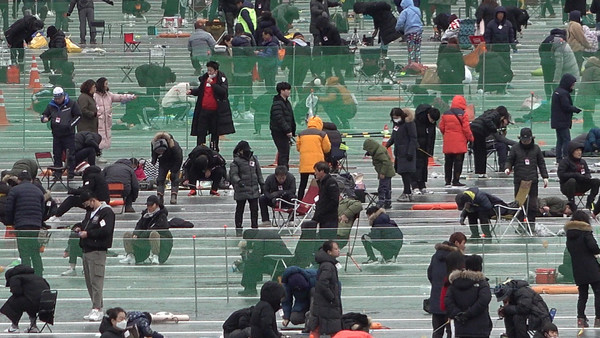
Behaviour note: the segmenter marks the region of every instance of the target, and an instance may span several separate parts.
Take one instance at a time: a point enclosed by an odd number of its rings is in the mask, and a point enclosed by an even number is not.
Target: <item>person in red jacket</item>
[[[443,152],[445,155],[445,162],[444,167],[446,187],[460,187],[465,185],[459,181],[462,171],[464,156],[467,151],[467,142],[474,140],[467,115],[464,113],[467,106],[465,97],[458,95],[453,98],[450,110],[446,111],[442,116],[439,128],[443,136]]]

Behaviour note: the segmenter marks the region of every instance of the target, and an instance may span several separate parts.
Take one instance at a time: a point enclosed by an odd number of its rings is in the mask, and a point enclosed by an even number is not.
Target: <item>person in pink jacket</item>
[[[134,99],[137,97],[132,94],[115,94],[109,91],[109,82],[105,77],[101,77],[96,82],[96,92],[94,95],[94,99],[97,105],[98,129],[98,133],[102,136],[102,140],[100,144],[100,149],[105,149],[110,148],[111,142],[112,116],[112,106],[113,102],[126,102]]]
[[[446,187],[459,187],[465,185],[459,181],[462,171],[464,156],[467,151],[467,142],[472,142],[474,139],[470,128],[470,124],[467,116],[465,110],[467,106],[465,98],[461,95],[457,95],[453,98],[450,109],[443,114],[439,126],[440,131],[443,135],[443,152],[445,155],[445,181]]]

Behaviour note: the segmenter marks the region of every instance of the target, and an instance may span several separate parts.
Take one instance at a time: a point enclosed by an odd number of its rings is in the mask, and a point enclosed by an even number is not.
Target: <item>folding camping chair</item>
[[[122,214],[124,210],[125,206],[125,201],[123,195],[124,191],[124,187],[123,183],[108,183],[109,197],[110,198],[109,205],[114,208],[120,206],[121,210],[118,214]]]
[[[511,228],[521,235],[533,236],[527,216],[526,206],[528,201],[528,195],[531,188],[532,181],[521,181],[519,189],[515,198],[517,205],[516,207],[497,204],[494,207],[496,218],[495,222],[492,226],[492,232],[499,242]],[[502,235],[499,239],[496,232],[504,221],[509,221]],[[519,220],[520,216],[523,216],[523,221]],[[514,214],[508,213],[505,212],[514,212]]]
[[[51,333],[52,331],[49,325],[53,325],[54,323],[55,310],[57,298],[57,290],[46,289],[42,291],[40,301],[40,307],[37,314],[37,318],[44,323],[40,331],[41,334],[47,326]]]
[[[294,199],[290,202],[282,199],[275,200],[285,209],[287,206],[290,210],[290,214],[287,222],[282,222],[278,225],[280,234],[285,228],[289,233],[290,235],[294,235],[300,228],[302,223],[308,219],[313,213],[315,205],[315,200],[318,195],[319,190],[316,179],[312,179],[302,200]],[[294,214],[295,220],[289,218]]]
[[[139,49],[140,41],[135,41],[134,38],[134,34],[132,33],[124,33],[123,36],[124,52],[129,51],[133,52],[137,50],[137,51],[141,51]]]
[[[68,188],[69,179],[67,175],[67,184],[63,183],[62,176],[63,172],[68,169],[66,161],[64,165],[60,166],[54,166],[53,157],[50,152],[38,152],[34,153],[37,164],[41,171],[42,181],[46,178],[47,182],[48,190],[50,190],[59,182],[65,189],[69,189]],[[63,154],[63,161],[67,158],[66,154]],[[54,178],[53,183],[49,184],[52,177]]]

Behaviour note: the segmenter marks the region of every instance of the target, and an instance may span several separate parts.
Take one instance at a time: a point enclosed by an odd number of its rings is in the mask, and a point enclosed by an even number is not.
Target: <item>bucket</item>
[[[556,283],[556,269],[552,268],[539,268],[535,270],[536,274],[536,283],[539,284],[552,284]]]

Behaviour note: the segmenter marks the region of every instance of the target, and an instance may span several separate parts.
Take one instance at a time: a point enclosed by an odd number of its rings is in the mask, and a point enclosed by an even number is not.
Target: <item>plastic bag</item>
[[[38,32],[31,41],[29,45],[30,48],[35,49],[40,49],[44,47],[48,46],[48,43],[44,36],[43,36]]]
[[[67,51],[69,53],[81,53],[83,49],[71,41],[72,40],[68,37],[69,38],[65,38]]]

